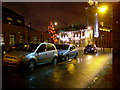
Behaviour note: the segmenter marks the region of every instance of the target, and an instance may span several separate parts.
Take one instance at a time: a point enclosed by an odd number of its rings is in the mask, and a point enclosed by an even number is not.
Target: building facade
[[[113,47],[112,44],[112,36],[113,38],[112,34],[112,30],[111,29],[103,28],[99,28],[99,37],[98,38],[94,38],[94,43],[95,43],[97,47],[102,47],[100,48],[104,47],[103,48],[107,47],[108,48],[112,48]]]
[[[15,45],[17,43],[33,42],[50,42],[50,38],[49,40],[50,36],[49,33],[42,32],[34,29],[29,26],[26,26],[24,21],[24,17],[21,16],[17,14],[9,9],[3,7],[2,10],[2,32],[0,32],[1,34],[0,33],[0,38],[1,44],[5,46],[5,47],[9,47]]]
[[[59,35],[59,43],[72,43],[78,46],[85,46],[89,44],[93,44],[93,30],[91,29],[79,29],[81,30],[74,31],[70,30],[70,31],[61,32],[57,35]]]
[[[94,30],[89,28],[87,29],[82,29],[74,31],[70,30],[62,32],[59,32],[58,36],[59,40],[59,43],[72,43],[78,46],[82,46],[81,47],[85,46],[89,44],[94,44],[98,47],[107,48],[112,48],[112,30],[111,28],[99,27],[99,37],[94,37]]]

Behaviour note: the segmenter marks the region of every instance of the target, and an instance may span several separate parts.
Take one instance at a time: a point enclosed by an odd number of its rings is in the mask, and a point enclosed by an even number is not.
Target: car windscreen
[[[55,45],[57,49],[67,50],[69,47],[69,45]]]
[[[89,47],[93,48],[95,46],[93,45],[87,45],[87,47]]]
[[[34,52],[38,46],[40,44],[24,44],[16,48],[17,51],[21,51],[30,52]]]
[[[93,45],[87,45],[87,47],[93,47]]]
[[[24,43],[16,43],[14,46],[16,47],[22,45]]]

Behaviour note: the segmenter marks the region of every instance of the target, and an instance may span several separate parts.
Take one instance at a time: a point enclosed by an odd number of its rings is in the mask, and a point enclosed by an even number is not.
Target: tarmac
[[[90,88],[112,88],[112,59],[110,60],[109,61],[104,68],[98,75],[99,76],[96,76],[92,83],[87,87]],[[112,50],[111,50],[107,48],[106,50],[105,48],[105,51],[102,52],[107,52],[111,51],[112,53]]]
[[[92,89],[93,87],[95,89],[96,88],[100,88],[98,89],[103,88],[109,89],[112,88],[112,59],[110,60],[109,61],[104,68],[94,79],[91,83],[87,88],[91,89],[90,88]],[[113,49],[111,48],[105,48],[104,49],[105,50],[101,52],[112,52]],[[99,48],[97,48],[99,52],[100,51],[103,50],[103,49]],[[84,47],[81,47],[78,49],[83,50],[84,50]]]
[[[102,69],[100,73],[99,71],[99,73],[93,80],[86,88],[93,89],[94,88],[95,89],[99,88],[97,89],[106,88],[104,89],[108,88],[108,89],[112,88],[112,60],[113,59],[109,60],[109,63],[108,61],[106,65],[103,69],[103,71]],[[106,48],[105,51],[102,52],[111,52],[113,51],[109,48]],[[80,47],[82,48],[78,48],[81,49],[83,52],[84,47]],[[101,50],[101,48],[98,48],[98,50]]]

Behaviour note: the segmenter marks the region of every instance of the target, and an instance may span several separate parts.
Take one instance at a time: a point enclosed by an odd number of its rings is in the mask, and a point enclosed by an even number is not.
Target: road
[[[13,68],[3,67],[2,82],[2,86],[3,90],[5,88],[87,88],[94,79],[104,68],[107,64],[112,58],[112,54],[109,52],[99,52],[95,54],[83,54],[83,51],[79,50],[79,55],[78,59],[71,59],[68,61],[64,61],[60,62],[56,65],[47,64],[38,66],[33,72],[28,72],[24,70]]]

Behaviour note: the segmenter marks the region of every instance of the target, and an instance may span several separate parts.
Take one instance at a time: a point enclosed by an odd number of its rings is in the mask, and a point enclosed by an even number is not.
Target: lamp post
[[[103,14],[105,14],[108,9],[108,7],[104,5],[102,6],[100,6],[98,12],[98,13],[102,15]],[[104,25],[104,21],[103,23],[104,19],[102,16],[103,19],[101,19],[100,23],[103,28]]]
[[[101,14],[105,14],[108,8],[107,6],[102,6],[100,7],[99,8],[99,13]],[[104,50],[104,48],[102,42],[104,35],[102,33],[101,38],[101,51],[105,51]],[[104,26],[104,23],[102,21],[102,26]],[[102,49],[103,47],[103,50]]]
[[[95,20],[91,22],[91,23],[93,27],[93,41],[94,43],[94,38],[98,38],[99,36],[99,26],[98,22],[99,24],[98,15],[98,11],[97,13],[98,9],[98,1],[89,0],[88,2],[90,6],[87,8],[91,8],[89,10],[93,12],[88,16],[92,16],[92,19],[89,20]],[[88,21],[86,22],[89,24],[90,24]],[[88,26],[87,25],[87,27],[88,27]]]
[[[98,3],[97,1],[94,2],[93,0],[89,0],[88,2],[91,7],[89,8],[93,7],[95,10],[94,14],[95,16],[94,26],[93,35],[93,43],[94,41],[94,37],[97,38],[99,37],[99,17],[98,19],[99,14],[103,14],[106,13],[106,12],[108,8],[108,7],[104,5],[105,6],[100,6],[99,8]],[[102,50],[102,45],[103,35],[100,36],[101,42],[101,52]],[[104,47],[103,50],[104,52]]]
[[[103,45],[102,44],[103,37],[104,35],[102,33],[101,38],[101,51],[105,51],[104,50],[104,47],[103,50],[102,49]]]

